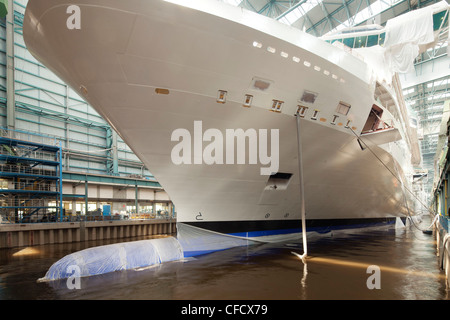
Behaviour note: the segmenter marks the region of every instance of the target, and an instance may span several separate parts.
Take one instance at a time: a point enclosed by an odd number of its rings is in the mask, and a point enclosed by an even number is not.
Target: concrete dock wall
[[[135,220],[113,221],[92,221],[49,223],[21,224],[6,224],[0,225],[0,248],[24,247],[29,246],[59,243],[67,243],[93,240],[116,239],[141,236],[162,235],[172,234],[176,232],[176,219],[154,219],[152,220]]]

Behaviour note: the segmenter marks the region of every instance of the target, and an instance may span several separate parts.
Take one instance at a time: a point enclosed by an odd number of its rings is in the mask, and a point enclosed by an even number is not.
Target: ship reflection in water
[[[38,246],[18,254],[19,250],[0,250],[0,299],[162,299],[166,300],[231,299],[284,299],[382,299],[389,300],[416,299],[435,300],[448,299],[443,270],[439,270],[435,238],[412,227],[407,229],[384,229],[344,234],[327,235],[310,240],[308,244],[308,256],[306,265],[292,252],[302,253],[302,243],[267,244],[235,248],[198,257],[182,262],[173,262],[137,271],[125,271],[80,279],[80,289],[68,290],[66,280],[49,283],[36,283],[37,279],[43,276],[51,264],[66,254],[82,249],[88,244],[66,244]]]

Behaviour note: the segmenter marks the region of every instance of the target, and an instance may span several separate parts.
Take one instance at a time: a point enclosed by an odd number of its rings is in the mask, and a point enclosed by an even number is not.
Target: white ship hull
[[[363,151],[355,138],[361,134],[375,101],[375,82],[371,69],[359,59],[318,39],[255,14],[213,2],[195,1],[204,11],[184,7],[164,1],[75,0],[70,3],[79,6],[81,14],[81,29],[66,28],[68,18],[67,7],[56,0],[30,0],[24,22],[24,38],[31,53],[81,95],[105,118],[149,169],[168,193],[176,207],[179,230],[203,237],[208,229],[214,234],[230,234],[230,246],[222,240],[197,249],[194,240],[185,237],[185,251],[209,251],[231,246],[240,239],[283,240],[301,231],[299,170],[298,166],[296,114],[299,104],[309,107],[301,121],[301,142],[303,147],[304,189],[308,231],[324,231],[335,228],[368,226],[374,223],[390,223],[394,217],[405,217],[412,208],[411,196],[402,186],[409,187],[412,180],[411,154],[406,143],[398,140],[376,145],[368,136],[362,138],[371,148]],[[192,159],[192,164],[174,164],[171,153],[177,142],[171,141],[171,135],[177,129],[183,128],[194,134],[195,121],[201,121],[202,132],[212,127],[225,135],[226,129],[279,129],[279,172],[293,175],[281,187],[271,189],[268,175],[261,175],[262,163],[249,164],[248,153],[244,164],[206,164],[203,159]],[[305,90],[318,94],[314,103],[301,101]],[[339,101],[352,106],[347,115],[336,112]],[[259,78],[271,85],[265,92],[254,87]],[[284,101],[281,112],[271,112],[273,100]],[[227,91],[224,103],[216,102],[219,90]],[[253,95],[251,107],[244,107],[246,95]],[[406,134],[400,129],[396,135],[405,138]],[[210,142],[203,141],[202,151]],[[319,111],[314,120],[314,109]]]

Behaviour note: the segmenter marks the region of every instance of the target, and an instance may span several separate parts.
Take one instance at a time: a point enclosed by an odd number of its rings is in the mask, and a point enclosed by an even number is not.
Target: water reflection
[[[18,251],[13,254],[13,257],[23,256],[32,255],[36,255],[40,253],[40,251],[36,248],[31,247],[27,247]]]
[[[37,279],[43,277],[50,266],[64,255],[83,249],[90,245],[85,243],[66,245],[48,245],[22,249],[0,250],[0,299],[162,299],[166,300],[179,299],[267,299],[271,300],[312,299],[448,299],[443,273],[438,267],[434,237],[426,235],[414,228],[400,230],[387,229],[341,234],[330,234],[309,239],[308,248],[309,256],[304,263],[291,252],[302,252],[302,243],[266,244],[235,248],[183,261],[173,262],[145,269],[123,271],[81,279],[81,290],[68,290],[66,279],[49,283],[36,283]],[[370,290],[367,286],[368,275],[367,268],[371,265],[380,266],[380,289]]]

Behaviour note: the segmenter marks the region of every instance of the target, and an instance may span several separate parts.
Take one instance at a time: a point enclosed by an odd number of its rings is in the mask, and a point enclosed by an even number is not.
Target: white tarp
[[[386,36],[383,48],[378,46],[367,48],[353,49],[364,57],[364,60],[370,64],[380,80],[384,80],[389,83],[394,73],[406,73],[414,71],[414,60],[418,55],[421,48],[426,48],[435,42],[435,37],[433,29],[433,13],[440,10],[448,9],[449,5],[445,1],[420,9],[409,12],[388,21],[385,28]]]
[[[414,59],[418,56],[419,52],[419,46],[415,44],[411,43],[404,43],[406,44],[397,45],[387,48],[386,48],[384,56],[385,56],[386,66],[391,72],[396,73],[405,73],[414,72]]]
[[[357,53],[364,57],[365,62],[372,67],[373,71],[377,74],[377,80],[380,82],[384,82],[388,83],[391,81],[393,74],[387,66],[387,63],[385,57],[385,48],[377,45],[377,46],[354,49]]]
[[[428,44],[434,42],[433,19],[433,9],[429,7],[423,9],[411,11],[395,18],[387,21],[386,28],[386,38],[384,46],[386,49],[385,55],[387,66],[393,72],[406,73],[414,71],[414,59],[419,55],[419,46]]]
[[[179,260],[184,258],[183,250],[176,238],[172,237],[165,238],[128,242],[89,248],[67,255],[52,265],[47,272],[44,278],[38,279],[41,281],[48,281],[69,278],[72,274],[75,267],[79,272],[76,276],[83,277],[97,275],[116,271],[140,268],[160,264],[164,262]]]
[[[387,48],[407,43],[413,43],[418,45],[427,44],[434,41],[433,26],[433,9],[427,7],[422,9],[409,12],[387,21],[386,26],[386,37],[384,45]]]

